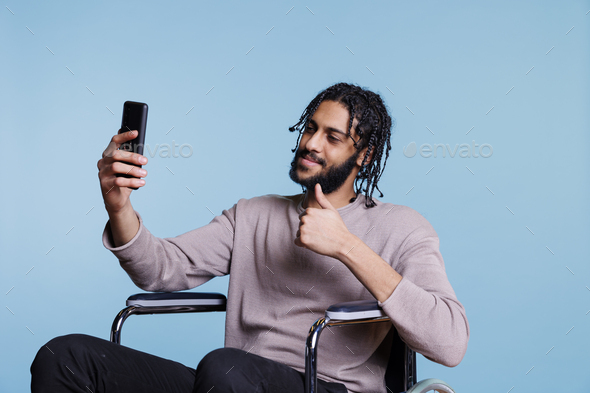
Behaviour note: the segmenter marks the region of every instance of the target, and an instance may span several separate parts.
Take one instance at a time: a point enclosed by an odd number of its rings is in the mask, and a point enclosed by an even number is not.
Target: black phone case
[[[147,122],[148,105],[144,103],[130,101],[126,101],[123,107],[123,111],[121,127],[119,133],[135,130],[138,130],[138,136],[132,140],[124,143],[118,149],[137,153],[143,155]],[[127,174],[116,174],[117,177],[135,178],[134,176]],[[141,165],[131,164],[141,168]],[[139,188],[131,187],[132,189],[136,190]]]

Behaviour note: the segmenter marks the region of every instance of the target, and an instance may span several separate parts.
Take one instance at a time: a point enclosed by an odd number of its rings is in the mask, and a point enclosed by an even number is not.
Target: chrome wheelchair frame
[[[215,293],[172,292],[170,293],[144,293],[133,295],[127,299],[127,307],[121,310],[114,319],[111,330],[110,341],[121,344],[121,330],[126,319],[132,315],[207,312],[225,312],[227,300],[223,294]],[[331,305],[325,312],[325,316],[318,319],[311,327],[306,340],[305,355],[305,393],[317,393],[317,364],[318,346],[320,335],[326,327],[389,322],[391,321],[383,312],[376,301],[356,301]],[[456,393],[449,385],[439,379],[427,379],[417,383],[416,364],[416,353],[407,346],[400,338],[394,328],[394,335],[391,353],[385,375],[385,384],[388,393],[422,393],[434,390],[440,393]]]

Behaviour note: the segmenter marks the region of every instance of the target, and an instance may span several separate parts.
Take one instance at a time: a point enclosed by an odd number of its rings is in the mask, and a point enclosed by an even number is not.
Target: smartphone
[[[137,130],[138,134],[136,138],[122,144],[118,149],[121,150],[137,153],[143,155],[145,140],[145,136],[147,123],[148,105],[144,103],[129,101],[125,101],[123,108],[122,121],[119,133],[125,132],[133,130]],[[134,176],[127,174],[116,174],[117,177],[121,177],[134,178]],[[141,168],[141,165],[131,164]],[[131,187],[132,189],[136,190],[139,188]]]

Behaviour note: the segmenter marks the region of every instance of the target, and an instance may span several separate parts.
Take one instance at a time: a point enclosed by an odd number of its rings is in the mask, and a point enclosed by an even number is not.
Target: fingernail
[[[147,158],[143,157],[140,158],[140,163],[144,164],[147,163]]]

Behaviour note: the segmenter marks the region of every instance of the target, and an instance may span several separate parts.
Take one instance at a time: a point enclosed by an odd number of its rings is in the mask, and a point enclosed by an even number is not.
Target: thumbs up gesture
[[[350,241],[352,236],[336,209],[332,205],[323,193],[320,185],[316,183],[315,190],[315,197],[321,208],[308,208],[299,215],[299,229],[294,243],[298,246],[303,247],[320,254],[336,258],[342,253],[346,253],[346,247]]]

